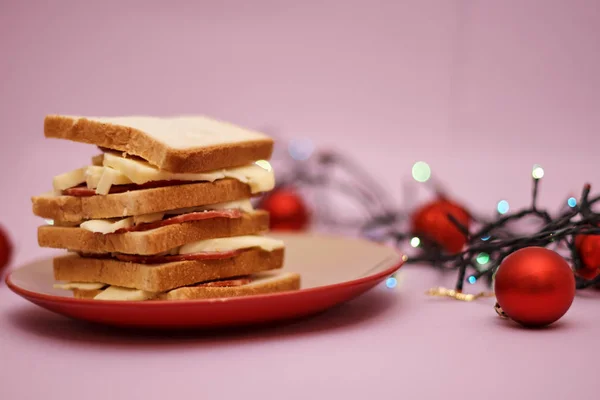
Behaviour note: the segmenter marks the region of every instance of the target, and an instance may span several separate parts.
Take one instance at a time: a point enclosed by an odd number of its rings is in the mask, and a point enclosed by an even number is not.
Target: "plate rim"
[[[358,278],[326,285],[290,291],[260,294],[248,296],[169,301],[163,300],[129,301],[122,300],[101,302],[93,299],[84,299],[46,294],[25,289],[19,286],[11,280],[12,275],[20,269],[36,263],[49,261],[54,257],[45,257],[33,260],[10,271],[4,279],[8,288],[16,294],[23,297],[47,302],[86,305],[130,306],[143,307],[162,307],[204,305],[219,303],[230,303],[269,300],[275,300],[280,297],[309,295],[315,293],[343,288],[348,288],[379,280],[396,272],[405,264],[408,258],[406,254],[394,247],[362,238],[348,237],[341,235],[306,233],[298,233],[279,232],[283,236],[315,236],[360,241],[391,250],[399,256],[399,260],[390,267],[378,273],[368,275]]]

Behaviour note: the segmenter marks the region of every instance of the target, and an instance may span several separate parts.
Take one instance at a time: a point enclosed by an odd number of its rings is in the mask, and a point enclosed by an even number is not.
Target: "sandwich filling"
[[[117,253],[99,254],[93,254],[79,253],[81,257],[102,258],[112,258],[120,261],[144,264],[162,264],[171,262],[224,259],[233,258],[250,249],[258,249],[269,252],[284,248],[283,241],[267,237],[255,235],[247,235],[221,238],[207,239],[194,242],[175,248],[163,253],[149,256],[130,254]]]
[[[249,199],[189,208],[172,210],[159,213],[147,214],[124,218],[88,220],[77,224],[69,224],[70,226],[74,225],[91,232],[104,234],[146,231],[170,225],[196,221],[214,218],[228,218],[233,219],[242,217],[244,213],[253,213],[254,209]]]
[[[201,173],[173,173],[161,170],[141,159],[111,152],[107,152],[102,155],[101,165],[93,165],[85,167],[54,177],[53,182],[54,192],[60,195],[81,196],[105,195],[137,190],[202,182],[213,182],[217,180],[231,178],[246,184],[250,187],[252,193],[266,192],[272,190],[275,184],[274,173],[268,161],[260,160],[245,166]],[[95,157],[92,163],[96,164],[100,162],[100,157]]]
[[[92,297],[96,300],[120,300],[125,301],[148,300],[158,297],[161,293],[150,292],[138,289],[128,288],[108,285],[100,283],[69,282],[62,284],[55,284],[54,288],[66,290],[76,290],[88,292],[101,291]],[[238,277],[209,281],[187,286],[188,287],[227,288],[244,286],[256,281],[256,277],[249,275]]]

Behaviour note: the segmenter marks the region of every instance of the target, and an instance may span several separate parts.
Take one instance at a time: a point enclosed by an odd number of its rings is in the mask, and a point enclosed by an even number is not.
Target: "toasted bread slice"
[[[86,197],[64,196],[49,194],[38,196],[32,198],[33,212],[36,216],[63,222],[76,222],[89,219],[102,219],[141,215],[167,211],[175,209],[201,206],[250,198],[254,195],[248,185],[237,180],[228,178],[210,182],[204,182],[137,190],[121,193]]]
[[[184,117],[162,118],[139,116],[108,118],[76,117],[49,115],[44,120],[44,135],[49,138],[56,138],[91,144],[101,147],[125,152],[143,158],[160,169],[171,172],[184,173],[202,172],[244,165],[258,160],[271,158],[273,148],[273,140],[264,134],[239,127],[231,124],[201,116],[195,117]]]
[[[251,275],[252,282],[240,286],[224,287],[214,287],[198,285],[193,285],[175,289],[166,292],[150,295],[151,299],[164,300],[190,300],[219,298],[238,297],[281,292],[299,290],[301,286],[301,279],[299,274],[287,272],[264,272]],[[77,289],[72,289],[74,297],[80,299],[93,299],[106,289],[95,289],[91,290]]]
[[[269,214],[264,211],[255,211],[251,213],[245,213],[239,218],[214,218],[165,226],[146,231],[122,233],[94,233],[79,227],[44,226],[38,227],[38,244],[42,247],[58,248],[87,253],[120,253],[142,255],[151,255],[164,252],[191,242],[205,239],[249,235],[267,232],[269,227]]]
[[[111,259],[85,258],[75,254],[54,258],[54,278],[59,281],[78,282],[98,282],[116,286],[143,290],[149,292],[163,292],[176,288],[206,281],[253,274],[258,272],[282,268],[284,259],[284,248],[271,251],[266,251],[258,249],[249,249],[232,258],[195,261],[184,261],[150,265],[128,262],[124,262]]]

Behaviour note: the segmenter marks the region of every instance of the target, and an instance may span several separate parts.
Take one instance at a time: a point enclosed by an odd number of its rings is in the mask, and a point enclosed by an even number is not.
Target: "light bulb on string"
[[[532,177],[537,180],[541,179],[544,175],[544,170],[540,165],[536,164],[534,164],[532,171]]]
[[[508,201],[504,200],[502,200],[498,202],[497,206],[497,210],[499,214],[505,214],[509,211],[510,207]]]
[[[422,183],[428,181],[431,176],[431,169],[427,163],[422,161],[419,161],[414,164],[412,168],[412,175],[415,180]]]

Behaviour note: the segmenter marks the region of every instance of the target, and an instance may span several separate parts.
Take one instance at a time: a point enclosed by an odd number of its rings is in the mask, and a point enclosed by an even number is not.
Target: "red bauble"
[[[582,267],[576,271],[578,275],[588,280],[593,279],[600,274],[600,235],[578,235],[575,239],[575,246],[578,252],[581,261]]]
[[[2,275],[2,271],[7,267],[11,259],[12,253],[12,245],[10,241],[8,236],[1,226],[0,229],[0,275]]]
[[[449,213],[460,223],[467,228],[469,227],[471,220],[469,213],[461,206],[445,198],[439,198],[419,208],[412,216],[412,232],[420,238],[437,244],[443,248],[446,252],[453,254],[460,252],[466,243],[467,238],[448,217]]]
[[[540,247],[528,247],[516,251],[504,259],[497,271],[495,277],[495,293],[498,304],[507,317],[527,327],[539,327],[548,325],[560,319],[569,309],[574,299],[576,287],[573,273],[569,265],[564,258],[554,251]]]
[[[308,209],[303,200],[296,191],[290,188],[281,188],[275,190],[267,195],[260,203],[259,208],[266,210],[270,213],[270,229],[276,231],[302,231],[308,226],[310,218]]]

